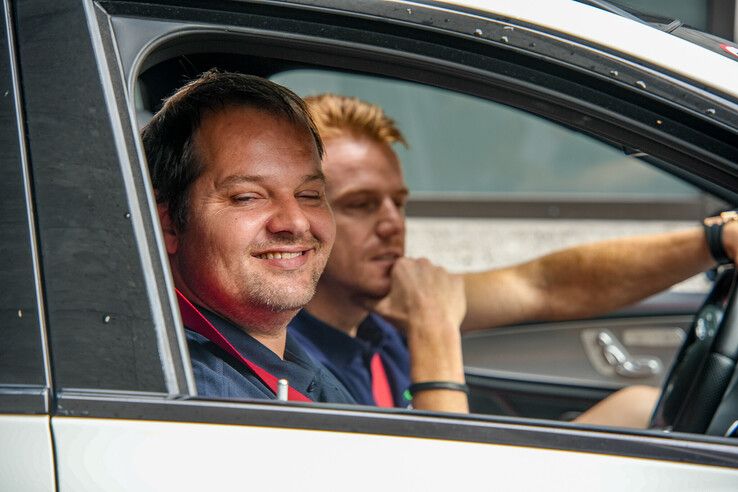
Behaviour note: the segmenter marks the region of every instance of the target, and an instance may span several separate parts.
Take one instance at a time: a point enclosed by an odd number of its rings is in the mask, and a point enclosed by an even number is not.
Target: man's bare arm
[[[401,257],[392,268],[392,291],[374,310],[392,322],[406,335],[410,354],[411,371],[410,375],[412,383],[421,383],[431,381],[445,381],[464,384],[464,372],[461,349],[460,325],[465,313],[466,304],[462,279],[447,273],[444,269],[433,265],[426,259],[416,260]],[[413,395],[413,408],[451,412],[468,412],[467,394],[460,391],[443,389],[422,390]]]
[[[714,262],[709,252],[702,227],[677,232],[612,240],[565,249],[513,267],[463,275],[467,300],[467,315],[462,326],[463,330],[480,329],[529,321],[572,319],[601,314],[630,304],[652,295],[713,266]],[[738,222],[731,222],[725,225],[723,232],[723,243],[728,254],[734,259],[738,248]]]

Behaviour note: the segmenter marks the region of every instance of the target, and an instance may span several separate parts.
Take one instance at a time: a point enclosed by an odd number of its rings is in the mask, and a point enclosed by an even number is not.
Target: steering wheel
[[[673,431],[719,435],[730,435],[738,429],[738,376],[735,372],[738,355],[738,314],[735,307],[737,272],[732,266],[720,272],[711,291],[696,316],[685,341],[664,384],[660,399],[651,418],[650,427]]]

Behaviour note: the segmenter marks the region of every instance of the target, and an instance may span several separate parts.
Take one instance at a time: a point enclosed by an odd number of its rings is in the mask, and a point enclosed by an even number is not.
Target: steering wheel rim
[[[726,392],[731,391],[736,384],[732,382],[738,357],[738,314],[734,308],[737,288],[737,270],[731,267],[723,270],[718,274],[713,287],[702,306],[697,312],[685,341],[663,384],[661,395],[653,413],[649,427],[671,431],[725,435],[731,417],[722,418],[720,422],[713,422],[720,408]],[[736,404],[729,412],[738,412]],[[738,420],[738,413],[733,416]]]

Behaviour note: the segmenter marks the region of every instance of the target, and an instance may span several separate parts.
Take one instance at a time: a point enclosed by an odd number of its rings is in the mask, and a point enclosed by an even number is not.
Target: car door
[[[40,251],[45,317],[49,334],[53,390],[50,406],[55,472],[59,491],[197,489],[245,487],[321,490],[350,486],[359,490],[402,487],[442,490],[462,484],[492,483],[502,488],[535,488],[620,490],[624,486],[649,484],[684,490],[700,487],[727,488],[735,483],[738,453],[729,439],[647,432],[640,433],[480,415],[463,416],[353,406],[301,404],[292,402],[207,400],[197,396],[157,221],[154,199],[138,137],[138,122],[162,88],[175,88],[199,60],[269,75],[276,65],[317,65],[427,82],[429,77],[452,90],[507,97],[496,84],[501,68],[474,34],[427,33],[422,16],[409,25],[397,17],[418,8],[368,2],[348,12],[338,3],[309,4],[248,2],[187,4],[64,0],[56,2],[20,2],[14,6],[28,145]],[[459,65],[460,61],[492,63],[485,75]],[[450,25],[471,20],[466,12],[443,11]],[[525,71],[527,55],[504,66]],[[496,47],[493,53],[504,56],[508,48]]]

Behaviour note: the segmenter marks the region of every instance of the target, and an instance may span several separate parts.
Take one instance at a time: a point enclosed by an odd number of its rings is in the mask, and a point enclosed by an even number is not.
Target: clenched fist
[[[450,326],[459,327],[465,315],[466,305],[463,280],[460,276],[452,275],[441,267],[434,265],[426,259],[399,258],[392,269],[392,287],[389,295],[374,308],[377,313],[389,320],[406,333],[419,325],[436,324],[440,322],[446,327]]]

